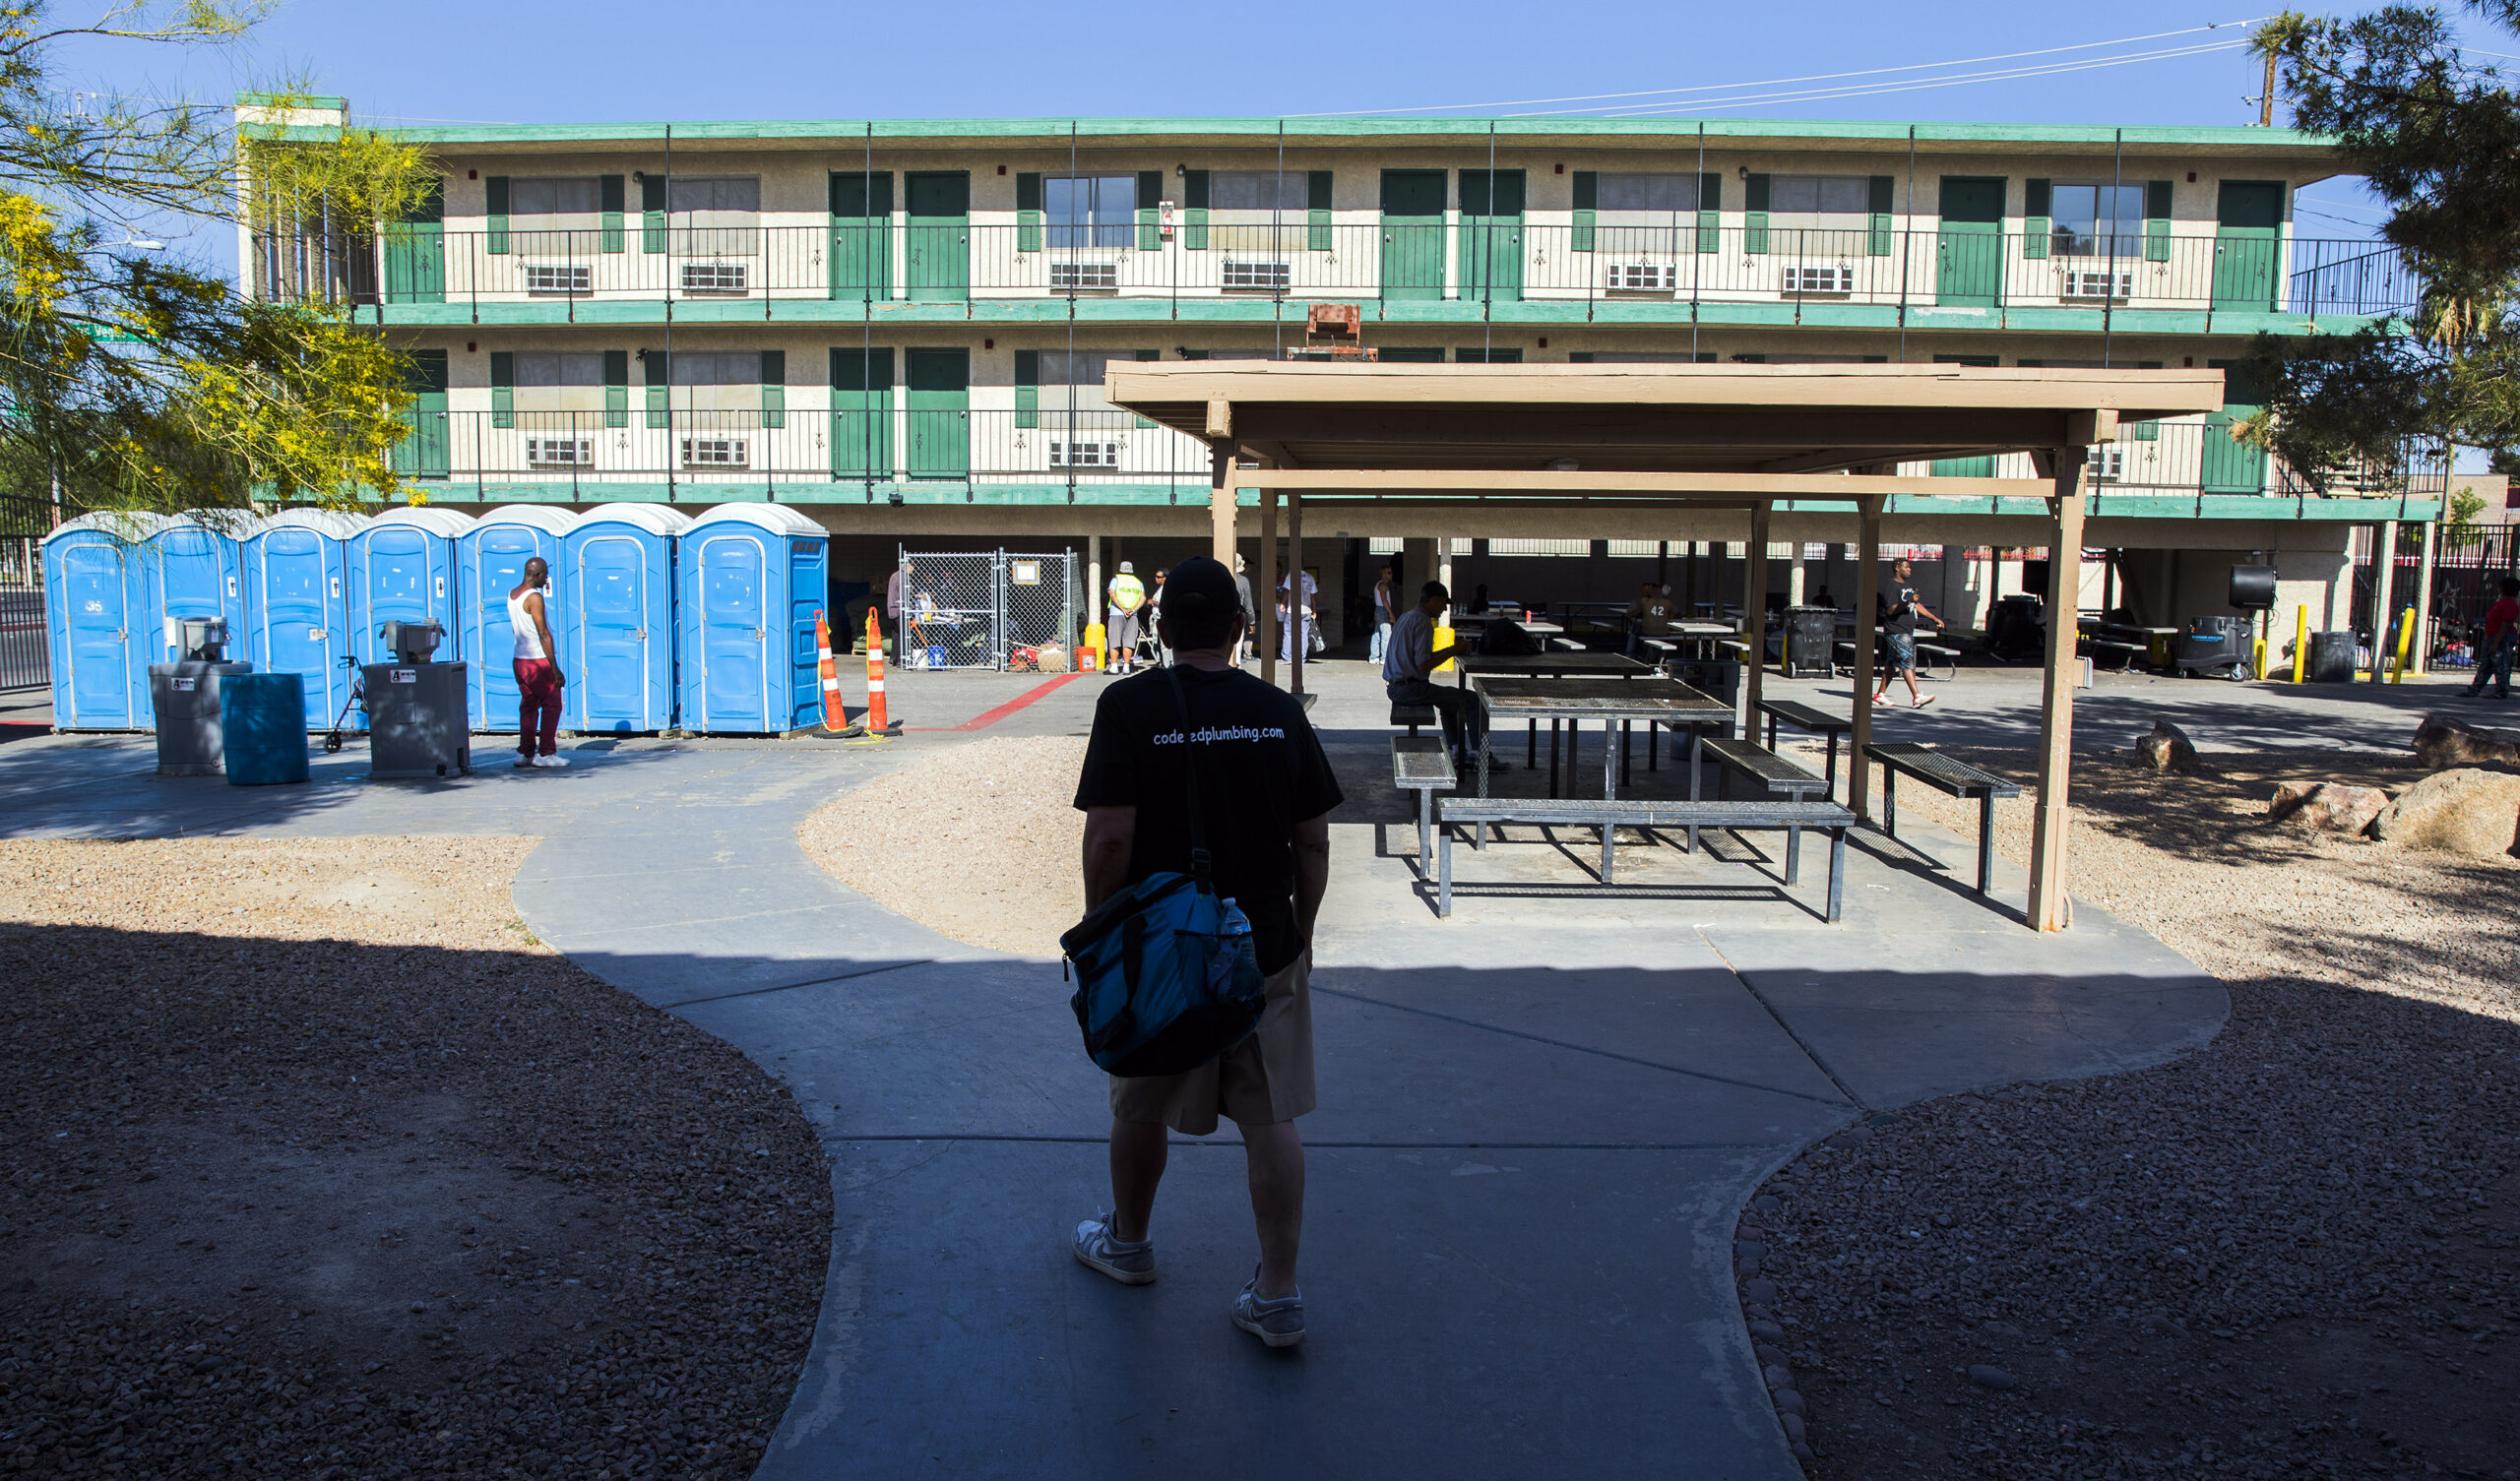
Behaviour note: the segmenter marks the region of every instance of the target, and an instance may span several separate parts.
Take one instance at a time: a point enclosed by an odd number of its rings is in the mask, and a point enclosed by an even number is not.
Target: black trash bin
[[[2355,634],[2349,630],[2312,632],[2305,680],[2312,683],[2354,683],[2358,672],[2358,646]]]
[[[1838,617],[1835,608],[1808,606],[1792,607],[1784,614],[1785,636],[1785,672],[1788,677],[1827,677],[1833,672],[1833,654]]]

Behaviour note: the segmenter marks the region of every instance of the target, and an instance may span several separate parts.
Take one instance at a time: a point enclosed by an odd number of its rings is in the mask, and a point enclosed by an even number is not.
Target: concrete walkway
[[[1731,1230],[1751,1188],[1803,1144],[1860,1117],[1967,1086],[2154,1063],[2203,1043],[2227,1012],[2223,991],[2154,941],[2085,906],[2069,937],[2039,939],[1950,883],[1975,868],[1969,841],[1927,831],[1922,854],[1874,840],[1853,852],[1845,924],[1823,926],[1809,909],[1816,871],[1786,893],[1754,855],[1638,858],[1646,893],[1609,898],[1549,893],[1564,859],[1529,841],[1485,851],[1452,920],[1436,921],[1419,896],[1402,802],[1371,782],[1387,735],[1370,684],[1341,681],[1316,712],[1353,800],[1334,828],[1335,883],[1318,943],[1315,982],[1322,1108],[1302,1125],[1312,1150],[1304,1264],[1311,1340],[1271,1354],[1226,1321],[1255,1253],[1232,1134],[1180,1145],[1158,1213],[1159,1284],[1122,1289],[1073,1265],[1064,1232],[1104,1203],[1105,1085],[1079,1051],[1059,966],[953,944],[839,887],[801,854],[793,830],[824,799],[969,735],[1081,732],[1100,681],[1082,681],[977,731],[920,735],[887,746],[809,743],[579,750],[568,773],[497,773],[426,788],[357,784],[358,757],[324,762],[311,789],[247,789],[148,775],[147,751],[130,743],[18,742],[0,750],[8,833],[491,832],[541,833],[514,894],[534,930],[596,973],[726,1038],[790,1084],[833,1151],[839,1223],[817,1345],[762,1477],[1676,1475],[1786,1480],[1796,1475],[1752,1360],[1731,1273]],[[934,687],[926,710],[942,725],[984,713],[1024,685]],[[985,859],[904,859],[947,884]]]

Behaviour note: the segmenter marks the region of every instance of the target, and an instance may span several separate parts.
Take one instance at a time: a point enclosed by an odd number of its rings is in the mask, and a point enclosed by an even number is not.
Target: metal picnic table
[[[1623,748],[1615,743],[1624,726],[1638,719],[1686,731],[1690,737],[1689,797],[1700,801],[1704,729],[1717,725],[1729,737],[1734,720],[1733,707],[1684,684],[1661,676],[1553,678],[1509,674],[1471,676],[1470,685],[1480,700],[1487,723],[1481,729],[1478,796],[1489,796],[1488,743],[1498,718],[1566,720],[1566,766],[1571,780],[1582,720],[1601,719],[1605,724],[1604,783],[1606,799],[1616,799]],[[1557,733],[1553,723],[1549,796],[1557,797]],[[1688,830],[1688,847],[1695,850],[1697,830]]]
[[[1577,675],[1625,679],[1655,677],[1659,671],[1655,666],[1614,653],[1589,651],[1557,652],[1511,656],[1462,655],[1453,660],[1458,684],[1466,689],[1476,675],[1567,677]],[[1532,719],[1527,736],[1527,770],[1537,766],[1537,718]],[[1552,775],[1558,722],[1552,718]],[[1650,770],[1655,759],[1649,758]]]

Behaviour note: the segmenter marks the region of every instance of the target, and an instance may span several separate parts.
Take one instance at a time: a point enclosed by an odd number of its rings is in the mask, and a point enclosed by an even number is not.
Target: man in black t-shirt
[[[1878,706],[1887,695],[1895,678],[1904,675],[1911,695],[1911,708],[1922,708],[1931,703],[1931,698],[1920,694],[1916,678],[1916,637],[1921,619],[1940,626],[1940,620],[1925,607],[1914,586],[1913,566],[1903,557],[1893,563],[1890,582],[1877,593],[1876,619],[1883,633],[1886,658],[1872,702]]]
[[[1262,1261],[1232,1308],[1233,1321],[1274,1348],[1301,1341],[1304,1322],[1294,1270],[1301,1224],[1303,1157],[1293,1119],[1315,1107],[1308,988],[1311,935],[1329,872],[1328,815],[1343,797],[1298,700],[1240,671],[1230,662],[1245,620],[1233,579],[1220,563],[1201,557],[1171,569],[1159,618],[1174,664],[1107,687],[1101,698],[1074,803],[1086,816],[1083,862],[1087,909],[1150,873],[1190,871],[1189,794],[1194,786],[1218,894],[1235,901],[1250,921],[1267,1003],[1258,1030],[1216,1061],[1180,1076],[1111,1079],[1113,1211],[1078,1224],[1071,1245],[1077,1261],[1126,1284],[1144,1284],[1156,1278],[1149,1224],[1167,1154],[1167,1127],[1193,1137],[1214,1133],[1221,1115],[1236,1122],[1244,1138]]]

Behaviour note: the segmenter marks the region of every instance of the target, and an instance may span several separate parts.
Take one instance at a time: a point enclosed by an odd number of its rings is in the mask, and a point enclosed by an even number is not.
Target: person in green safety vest
[[[1111,660],[1107,670],[1114,674],[1130,673],[1136,646],[1138,614],[1145,601],[1145,588],[1133,572],[1133,564],[1124,560],[1109,584],[1105,643]]]

